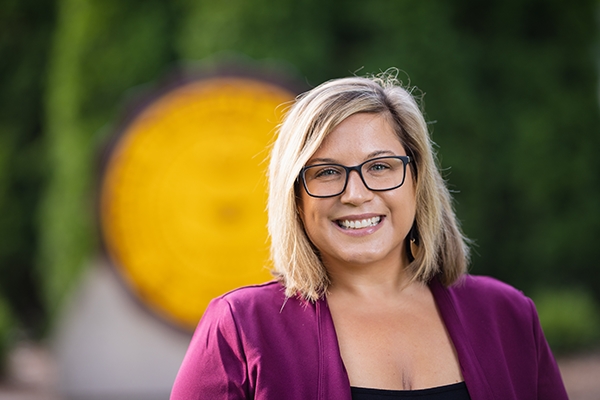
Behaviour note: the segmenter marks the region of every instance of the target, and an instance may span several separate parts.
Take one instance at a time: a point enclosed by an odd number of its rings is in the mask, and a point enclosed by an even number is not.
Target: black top
[[[458,383],[426,389],[412,390],[387,390],[356,387],[351,387],[352,400],[392,400],[396,399],[411,400],[471,400],[466,385],[463,381]]]

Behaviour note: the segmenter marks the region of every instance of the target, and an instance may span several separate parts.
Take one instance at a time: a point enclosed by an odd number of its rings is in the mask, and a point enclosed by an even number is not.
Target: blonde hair
[[[269,170],[268,227],[271,240],[271,256],[275,274],[283,284],[289,297],[297,295],[313,302],[324,295],[330,282],[327,272],[305,232],[298,210],[298,177],[301,169],[333,129],[351,115],[359,113],[377,113],[386,114],[411,159],[411,166],[415,177],[416,213],[413,229],[416,235],[419,249],[407,269],[412,279],[427,282],[435,275],[439,275],[441,282],[446,285],[454,283],[466,270],[468,262],[468,249],[454,212],[449,192],[438,168],[425,120],[417,103],[410,92],[401,87],[396,78],[396,74],[388,72],[375,77],[366,78],[358,77],[338,79],[327,82],[301,95],[289,110],[279,129],[278,136],[272,149]]]

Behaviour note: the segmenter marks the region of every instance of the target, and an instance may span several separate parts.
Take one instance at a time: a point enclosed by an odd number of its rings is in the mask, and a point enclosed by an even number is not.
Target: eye
[[[377,161],[367,165],[367,172],[372,175],[379,175],[384,174],[392,170],[393,168],[389,163],[381,161]]]
[[[318,179],[319,178],[330,178],[338,176],[342,173],[341,172],[338,168],[331,166],[327,166],[325,167],[319,168],[315,168],[314,174],[313,177]]]
[[[372,164],[369,168],[370,170],[375,171],[382,171],[387,170],[391,168],[389,165],[384,163],[378,162],[379,163]]]
[[[341,167],[334,165],[315,165],[317,166],[309,167],[306,171],[305,178],[309,180],[329,181],[338,179],[341,177],[343,177],[344,171]]]

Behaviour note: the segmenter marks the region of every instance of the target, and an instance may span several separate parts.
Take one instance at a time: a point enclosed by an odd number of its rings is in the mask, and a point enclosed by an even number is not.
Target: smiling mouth
[[[358,229],[375,226],[380,223],[382,217],[379,216],[360,220],[337,220],[336,223],[341,227],[345,229]]]

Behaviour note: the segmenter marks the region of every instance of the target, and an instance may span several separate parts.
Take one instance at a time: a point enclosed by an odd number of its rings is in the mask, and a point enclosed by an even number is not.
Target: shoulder
[[[205,337],[216,337],[212,334],[230,337],[232,343],[254,354],[262,354],[263,359],[279,354],[281,356],[286,355],[290,348],[302,348],[305,353],[310,352],[312,348],[318,348],[317,338],[313,333],[318,331],[317,304],[303,301],[297,297],[286,298],[283,285],[278,282],[269,282],[264,284],[242,287],[224,294],[212,300],[200,321],[197,329],[206,331]]]
[[[232,290],[213,299],[208,306],[203,319],[210,315],[221,314],[225,313],[230,314],[246,313],[258,309],[270,309],[281,308],[286,301],[285,290],[283,286],[277,281],[272,281],[261,284],[245,286]]]
[[[510,285],[492,277],[487,276],[465,275],[448,288],[449,291],[458,295],[464,296],[483,297],[490,297],[499,300],[504,299],[521,301],[527,297],[519,290]]]
[[[296,297],[288,298],[285,294],[285,288],[280,282],[272,281],[262,284],[240,287],[213,299],[201,319],[219,319],[223,317],[232,322],[255,325],[264,322],[271,323],[288,319],[295,319],[302,315],[306,316],[314,314],[314,304],[306,302]]]
[[[465,275],[454,284],[445,289],[457,310],[464,312],[465,314],[478,315],[484,319],[486,315],[489,317],[506,317],[512,319],[521,319],[523,322],[530,321],[535,312],[535,308],[532,301],[519,290],[510,285],[491,277],[485,276]]]
[[[216,298],[232,302],[236,302],[261,299],[264,300],[270,299],[274,297],[284,298],[285,294],[284,293],[285,289],[281,283],[277,281],[271,281],[260,284],[245,286],[234,289]]]

